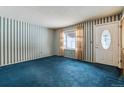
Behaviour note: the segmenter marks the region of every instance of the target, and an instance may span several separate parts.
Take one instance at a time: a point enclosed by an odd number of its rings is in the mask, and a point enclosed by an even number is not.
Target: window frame
[[[66,32],[64,32],[64,43],[66,43],[66,45],[64,45],[64,48],[65,50],[76,50],[76,32],[73,31],[66,31]],[[75,34],[75,48],[67,48],[67,34],[74,33]],[[66,38],[66,40],[65,39]],[[66,42],[65,42],[66,41]],[[66,46],[66,47],[65,47]]]

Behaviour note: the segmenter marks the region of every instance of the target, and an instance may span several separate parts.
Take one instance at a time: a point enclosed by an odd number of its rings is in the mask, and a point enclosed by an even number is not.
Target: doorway
[[[111,23],[110,23],[98,25],[95,26],[94,35],[94,61],[98,63],[110,65],[118,67],[120,66],[120,41],[119,37],[120,39],[119,28],[119,22],[113,22]]]

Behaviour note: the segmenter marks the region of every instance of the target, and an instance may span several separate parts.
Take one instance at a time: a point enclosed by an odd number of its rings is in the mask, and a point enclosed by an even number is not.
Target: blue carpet
[[[79,86],[86,87],[105,87],[114,86],[112,87],[120,86],[118,87],[124,86],[124,78],[122,75],[120,78],[120,69],[110,66],[98,64],[93,64],[89,62],[87,62],[76,60],[70,58],[55,56],[50,56],[52,57],[48,57],[30,61],[25,62],[12,65],[4,66],[5,67],[0,67],[0,86],[2,87],[6,86],[7,87],[13,87],[11,86],[18,87],[74,87],[81,87]]]

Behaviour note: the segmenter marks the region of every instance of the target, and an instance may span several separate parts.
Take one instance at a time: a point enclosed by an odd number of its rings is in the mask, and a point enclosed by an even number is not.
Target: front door
[[[115,66],[119,66],[119,23],[117,22],[115,23],[111,23],[107,24],[97,25],[95,26],[94,39],[95,39],[94,48],[95,51],[94,52],[95,54],[94,61],[99,63]]]

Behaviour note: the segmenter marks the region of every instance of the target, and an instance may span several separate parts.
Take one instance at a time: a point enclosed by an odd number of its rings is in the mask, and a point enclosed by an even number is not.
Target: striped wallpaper
[[[102,24],[116,21],[120,21],[121,17],[122,17],[122,13],[118,13],[120,14],[116,14],[111,16],[106,17],[93,20],[86,21],[80,24],[83,24],[84,28],[84,32],[85,36],[84,34],[85,38],[84,36],[85,41],[85,45],[84,43],[85,47],[84,51],[86,52],[84,52],[85,58],[84,56],[85,60],[92,61],[93,61],[94,54],[93,56],[94,53],[93,48],[93,40],[94,36],[93,38],[94,29],[94,25],[98,24]]]
[[[9,65],[7,64],[12,64],[28,60],[30,60],[34,59],[48,56],[52,55],[52,46],[53,46],[51,42],[52,42],[53,34],[53,32],[46,28],[44,28],[38,25],[32,24],[31,24],[27,22],[20,21],[9,18],[0,17],[0,66]]]
[[[57,31],[49,31],[49,29],[45,28],[41,27],[43,26],[33,24],[26,22],[15,20],[11,18],[0,17],[0,66],[9,65],[7,64],[12,64],[25,61],[39,58],[49,56],[54,54],[58,54],[59,44],[59,37],[55,35],[59,35]],[[122,15],[123,14],[117,14],[115,15],[98,19],[82,22],[79,24],[83,24],[84,28],[84,34],[85,47],[84,51],[85,59],[83,60],[93,61],[93,26],[97,24],[108,23],[108,22],[119,21]],[[67,30],[74,30],[74,26],[70,26],[72,27],[68,27],[64,28],[65,32]],[[71,51],[70,54],[68,52],[68,55],[70,55],[73,53]],[[55,41],[57,42],[53,42],[53,38]],[[56,36],[53,36],[54,35]]]
[[[84,38],[84,60],[91,61],[93,61],[93,55],[94,57],[93,53],[94,55],[93,46],[93,37],[94,39],[93,35],[94,31],[94,26],[97,24],[110,23],[108,22],[120,21],[121,17],[122,17],[122,13],[118,13],[120,14],[117,14],[110,16],[102,18],[95,19],[93,20],[89,20],[79,23],[80,26],[81,25],[83,25],[84,36],[83,40]],[[74,26],[76,25],[72,26],[66,27],[64,28],[60,28],[63,29],[65,31],[67,31],[69,29],[70,30],[74,30]],[[57,28],[56,33],[59,33],[57,31],[61,30],[59,29],[58,30]],[[58,48],[56,50],[58,51],[60,50],[57,50]],[[75,24],[77,25],[78,25],[78,24]]]

